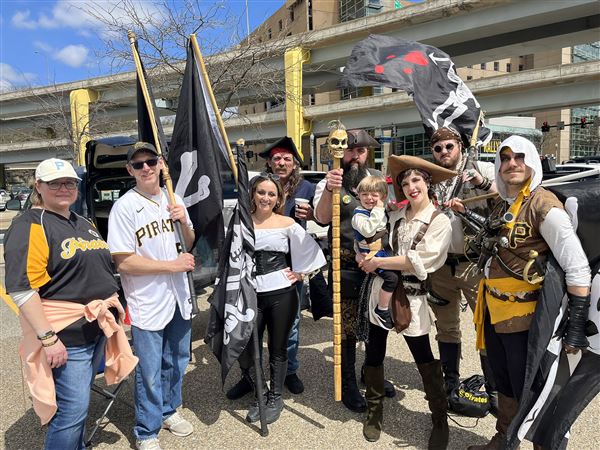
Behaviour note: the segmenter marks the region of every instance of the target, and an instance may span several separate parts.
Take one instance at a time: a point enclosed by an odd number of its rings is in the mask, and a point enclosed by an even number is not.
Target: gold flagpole
[[[237,184],[238,175],[236,162],[235,164],[234,156],[231,150],[222,118],[212,90],[212,88],[199,46],[195,34],[191,34],[190,39],[192,43],[192,47],[195,55],[200,65],[201,73],[208,91],[209,95],[216,117],[218,125],[223,137],[228,153],[232,172]]]
[[[149,116],[152,130],[158,155],[162,156],[163,148],[162,150],[158,134],[158,128],[154,111],[154,106],[150,97],[142,66],[140,57],[137,51],[136,44],[137,39],[135,33],[129,29],[128,35],[139,81],[140,83],[144,99]],[[170,176],[168,165],[163,163],[162,175],[167,191],[170,205],[176,205],[173,188],[172,180]],[[195,315],[199,313],[192,276],[192,272],[187,272],[188,281],[190,289],[192,312]],[[175,229],[180,241],[182,252],[186,253],[188,250],[182,230],[180,221],[174,222]]]
[[[342,361],[341,342],[342,333],[341,302],[341,273],[340,250],[340,187],[334,187],[332,194],[332,239],[331,244],[333,292],[333,338],[334,360],[334,397],[335,401],[341,401],[342,397],[342,376],[341,365]],[[333,169],[340,169],[341,161],[344,152],[332,151],[333,163]]]

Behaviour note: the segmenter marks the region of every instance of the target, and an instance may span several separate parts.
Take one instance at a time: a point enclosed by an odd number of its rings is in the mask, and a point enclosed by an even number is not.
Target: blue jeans
[[[57,404],[58,408],[48,427],[44,449],[49,450],[63,449],[68,450],[76,450],[85,449],[84,440],[85,424],[90,398],[91,386],[104,353],[105,337],[100,337],[97,341],[79,346],[67,347],[68,358],[66,364],[58,368],[52,369],[55,386]]]
[[[136,424],[133,431],[136,439],[141,440],[156,438],[164,420],[173,415],[182,403],[182,383],[184,374],[189,361],[190,354],[191,320],[184,320],[177,306],[173,317],[163,330],[153,331],[145,330],[132,326],[131,331],[135,353],[139,360],[135,373],[135,402]]]
[[[300,282],[299,281],[297,290],[298,294],[298,309],[290,333],[288,340],[287,349],[288,366],[287,371],[287,375],[295,374],[299,367],[299,362],[297,358],[297,355],[299,347],[299,328],[301,312],[300,308],[302,300],[301,300],[304,293],[304,283]]]

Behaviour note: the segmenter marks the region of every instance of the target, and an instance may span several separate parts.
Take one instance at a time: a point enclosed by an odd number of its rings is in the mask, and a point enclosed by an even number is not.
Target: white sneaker
[[[175,435],[179,437],[184,437],[190,435],[193,431],[193,427],[190,422],[185,419],[177,412],[175,413],[163,421],[162,427],[168,430]]]
[[[159,441],[156,437],[152,439],[142,440],[136,440],[136,449],[139,450],[162,450],[160,446]]]

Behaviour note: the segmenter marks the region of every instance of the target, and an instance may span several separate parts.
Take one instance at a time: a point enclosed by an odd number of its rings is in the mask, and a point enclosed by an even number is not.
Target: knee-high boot
[[[270,389],[266,406],[265,415],[267,424],[271,424],[279,419],[283,407],[283,400],[282,396],[284,383],[287,372],[287,359],[284,361],[274,361],[270,363]]]
[[[435,360],[431,362],[422,364],[417,364],[424,386],[426,396],[432,416],[432,423],[433,425],[429,440],[428,447],[429,450],[446,450],[449,438],[449,429],[447,419],[447,411],[448,405],[444,387],[444,383],[441,364],[440,360]]]
[[[366,385],[367,417],[363,424],[363,434],[366,440],[370,442],[376,442],[380,437],[382,428],[383,414],[383,404],[385,392],[384,383],[384,370],[383,365],[375,366],[370,366],[364,365],[364,376]]]
[[[352,338],[348,338],[342,341],[342,401],[347,408],[355,412],[366,412],[366,403],[358,388],[355,370],[356,350],[356,340]]]
[[[458,387],[460,380],[459,370],[461,354],[461,344],[459,343],[438,342],[438,346],[440,355],[445,386],[446,395],[448,396],[454,388]]]
[[[253,391],[254,385],[252,379],[250,375],[250,369],[241,368],[241,379],[233,386],[226,392],[226,397],[231,400],[236,400],[240,398]]]
[[[251,423],[257,422],[260,418],[258,392],[257,387],[257,383],[261,382],[261,380],[254,380],[250,374],[250,371],[247,374],[254,389],[254,401],[250,407],[246,416],[246,420]],[[263,386],[263,395],[260,400],[264,406],[266,404],[268,399],[269,391],[262,368],[261,369],[262,378]]]
[[[518,401],[514,398],[508,397],[500,393],[498,395],[498,414],[496,424],[496,433],[487,444],[470,446],[466,450],[498,450],[503,449],[506,439],[506,433],[510,425],[518,410]]]

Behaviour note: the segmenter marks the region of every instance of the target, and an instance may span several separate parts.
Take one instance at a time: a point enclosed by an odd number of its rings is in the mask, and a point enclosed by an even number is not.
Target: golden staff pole
[[[341,346],[342,325],[341,320],[341,274],[340,251],[340,187],[335,187],[332,193],[332,246],[333,294],[333,325],[334,369],[334,397],[335,401],[341,401],[342,397],[341,364],[342,363]],[[335,151],[333,155],[333,169],[339,169],[341,158],[336,156]]]
[[[135,64],[137,73],[147,110],[149,115],[156,148],[158,155],[162,157],[162,150],[158,134],[158,129],[154,112],[154,105],[150,96],[142,67],[141,60],[136,47],[136,36],[134,32],[129,29],[128,35]],[[162,176],[168,193],[169,205],[176,205],[171,177],[170,177],[168,165],[163,163]],[[192,308],[192,314],[195,315],[199,313],[192,275],[191,271],[187,272]],[[182,252],[186,253],[188,250],[179,220],[174,222],[175,229],[180,241]]]
[[[215,113],[216,119],[229,155],[230,164],[232,172],[237,185],[238,174],[237,171],[237,166],[232,152],[229,143],[223,121],[217,104],[214,96],[200,49],[195,34],[191,34],[190,37],[194,53],[199,63],[201,74],[204,80],[204,84],[207,88],[212,105]]]

